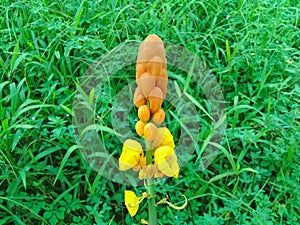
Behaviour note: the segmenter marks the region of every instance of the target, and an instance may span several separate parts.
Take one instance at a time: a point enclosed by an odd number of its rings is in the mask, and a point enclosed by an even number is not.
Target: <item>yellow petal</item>
[[[143,157],[144,156],[142,147],[140,143],[136,141],[131,139],[127,139],[123,144],[122,153],[119,159],[119,169],[123,171],[124,171],[139,165],[142,156]]]
[[[157,167],[164,175],[171,177],[178,178],[179,170],[179,166],[177,161],[177,157],[174,151],[174,149],[168,146],[163,146],[156,149],[156,150],[154,154],[154,160]]]
[[[163,146],[168,146],[174,149],[175,148],[175,144],[173,138],[173,137],[169,129],[165,127],[160,127],[162,128],[158,128],[158,133],[153,141],[152,147],[155,148],[157,148]]]
[[[139,171],[142,167],[146,166],[146,157],[142,156],[141,156],[139,161],[137,165],[131,168],[135,171]]]
[[[142,156],[140,157],[139,166],[143,167],[146,166],[146,157]]]
[[[166,127],[164,134],[164,138],[161,144],[163,146],[168,146],[172,148],[175,148],[175,146],[174,142],[173,137],[169,129],[167,128]]]
[[[134,192],[126,190],[125,191],[125,205],[128,210],[131,217],[135,215],[137,213],[139,205],[139,202],[140,198],[136,196]]]

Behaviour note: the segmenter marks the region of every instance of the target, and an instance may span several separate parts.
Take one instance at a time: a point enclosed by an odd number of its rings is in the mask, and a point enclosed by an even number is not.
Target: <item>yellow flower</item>
[[[122,153],[119,159],[119,169],[123,171],[127,170],[134,167],[137,169],[136,167],[143,166],[145,163],[144,157],[144,153],[142,147],[140,143],[136,141],[131,139],[127,139],[123,144]]]
[[[154,149],[163,146],[169,146],[169,147],[174,149],[175,147],[175,146],[172,134],[171,133],[168,128],[164,127],[160,128],[158,128],[158,133],[153,141],[152,146]]]
[[[125,190],[125,203],[126,207],[128,210],[131,217],[135,215],[137,213],[139,205],[139,199],[135,194],[135,193],[131,191]]]
[[[139,206],[139,205],[143,199],[147,197],[148,195],[145,191],[141,197],[137,197],[135,193],[131,191],[125,190],[125,205],[128,210],[131,217],[135,215],[137,213]]]
[[[154,154],[154,161],[159,171],[160,171],[165,175],[171,177],[178,178],[179,170],[179,166],[177,161],[177,157],[174,151],[174,149],[168,146],[164,146],[157,148]]]

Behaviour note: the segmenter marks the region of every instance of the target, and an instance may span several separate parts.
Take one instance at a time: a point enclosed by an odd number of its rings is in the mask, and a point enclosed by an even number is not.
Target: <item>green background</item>
[[[146,191],[144,187],[133,188],[114,183],[104,178],[89,167],[78,149],[72,125],[72,105],[77,83],[90,64],[115,47],[127,40],[143,40],[148,34],[155,33],[167,42],[178,44],[198,55],[211,70],[220,84],[225,98],[227,113],[226,130],[221,149],[212,163],[206,170],[200,172],[198,157],[201,153],[197,150],[194,157],[182,168],[178,179],[164,180],[156,186],[157,198],[168,197],[169,201],[180,206],[183,202],[182,193],[189,199],[188,207],[180,211],[163,206],[158,207],[159,224],[259,224],[263,225],[280,224],[296,224],[300,222],[299,202],[300,182],[300,160],[299,156],[300,136],[300,49],[300,5],[299,1],[210,0],[206,1],[148,1],[35,1],[31,0],[17,1],[2,0],[0,7],[0,174],[0,224],[138,224],[141,218],[147,219],[146,202],[141,203],[138,214],[131,219],[124,205],[123,195],[126,188],[139,193]],[[122,145],[112,134],[103,130],[98,132],[108,149],[120,155]],[[97,122],[111,129],[109,113],[112,106],[107,100],[99,109]],[[130,80],[135,80],[134,68],[126,68],[127,72],[133,74],[126,80],[112,79],[109,89],[113,96]],[[188,87],[186,91],[194,96],[194,103],[205,107],[205,100],[200,89]],[[211,131],[203,129],[198,138],[199,148],[204,147]],[[178,85],[184,87],[186,74],[173,70],[179,76]],[[199,109],[199,118],[208,121],[205,114]],[[172,123],[172,131],[180,128],[180,123]],[[133,122],[138,115],[133,111],[129,119]],[[174,121],[170,114],[166,120]]]

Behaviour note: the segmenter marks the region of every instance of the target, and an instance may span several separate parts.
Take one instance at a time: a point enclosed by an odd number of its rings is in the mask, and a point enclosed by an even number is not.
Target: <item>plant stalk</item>
[[[155,195],[154,182],[154,178],[147,178],[147,185],[148,193],[150,196],[148,199],[148,203],[149,225],[157,225],[157,213],[155,203]],[[151,165],[152,163],[152,153],[151,142],[146,141],[146,165]]]

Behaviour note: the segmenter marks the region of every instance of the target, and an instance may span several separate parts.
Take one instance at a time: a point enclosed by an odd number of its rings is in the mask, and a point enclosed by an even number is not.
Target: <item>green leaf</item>
[[[74,116],[74,114],[73,110],[66,106],[61,104],[60,106],[69,114],[72,116]]]
[[[46,219],[50,219],[48,218],[52,217],[52,211],[48,211],[44,212],[43,218],[44,217]]]
[[[190,101],[194,104],[207,116],[213,121],[215,122],[214,119],[204,108],[194,97],[185,92],[184,91],[184,95],[189,99],[190,99]]]
[[[54,186],[61,173],[68,159],[72,153],[76,150],[80,148],[78,145],[74,145],[70,147],[67,151],[64,157],[63,158],[62,163],[61,161],[60,166],[57,174],[55,179],[53,183]]]

